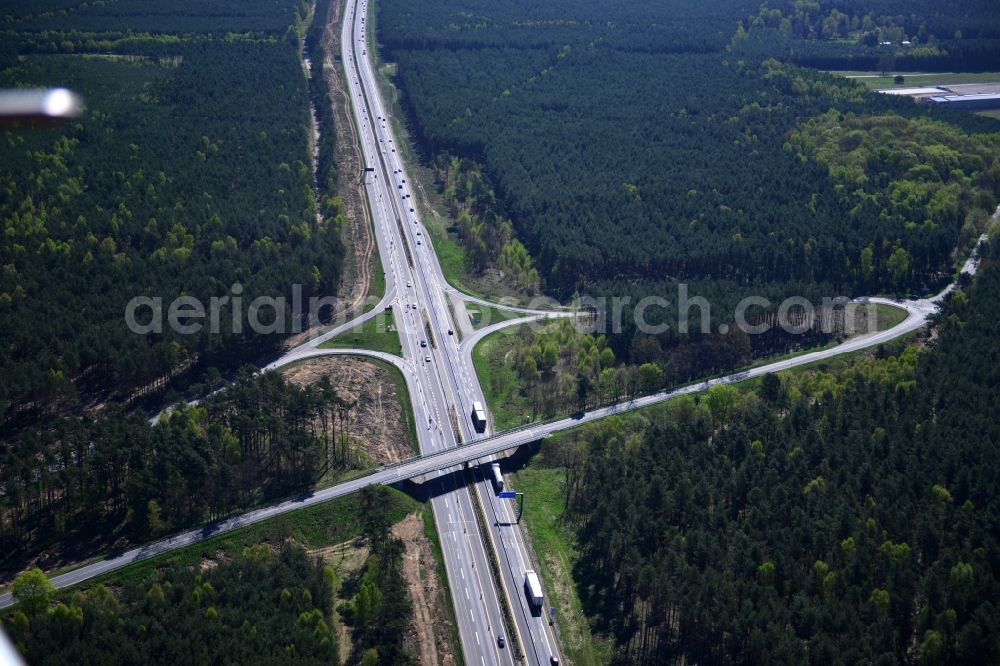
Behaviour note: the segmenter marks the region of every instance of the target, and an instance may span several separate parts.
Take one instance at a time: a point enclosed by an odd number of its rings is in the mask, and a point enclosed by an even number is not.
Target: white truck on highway
[[[496,492],[499,493],[504,490],[504,480],[498,463],[492,463],[491,468],[492,476]]]
[[[485,411],[482,405],[479,401],[474,401],[472,406],[471,419],[477,433],[483,433],[485,430],[487,425]]]
[[[532,606],[537,609],[541,608],[543,601],[543,594],[538,576],[534,570],[527,570],[525,574],[524,586],[527,597]]]

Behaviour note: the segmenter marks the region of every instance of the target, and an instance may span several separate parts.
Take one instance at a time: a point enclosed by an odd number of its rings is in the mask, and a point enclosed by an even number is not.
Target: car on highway
[[[448,329],[447,333],[449,334],[447,335],[453,335],[453,331],[452,329]]]
[[[505,646],[505,639],[503,634],[499,634],[497,639],[497,643],[499,648],[504,648]]]
[[[425,362],[429,362],[428,363],[432,360],[431,359],[430,355],[426,355],[428,356],[425,356]]]
[[[412,287],[412,281],[407,281],[406,286],[409,287],[407,288]]]
[[[417,242],[417,246],[422,245],[421,240],[418,239]]]
[[[557,656],[552,655],[549,660],[550,666],[559,666],[559,660]]]
[[[425,340],[421,340],[420,345],[422,348],[426,348],[427,346],[427,341]]]
[[[410,213],[414,212],[414,208],[410,207],[409,210]]]

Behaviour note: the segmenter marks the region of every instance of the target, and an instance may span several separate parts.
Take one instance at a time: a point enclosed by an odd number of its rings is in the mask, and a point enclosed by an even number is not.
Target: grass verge
[[[877,329],[879,332],[893,328],[903,322],[907,318],[908,313],[905,309],[880,303],[877,306]]]
[[[369,311],[376,306],[379,301],[384,297],[386,289],[386,283],[385,274],[380,255],[377,248],[373,253],[373,272],[371,285],[368,297],[369,302],[365,309],[365,312]]]
[[[562,645],[572,663],[582,666],[592,666],[609,663],[611,656],[611,643],[592,634],[571,574],[577,555],[575,536],[570,526],[561,521],[565,480],[565,472],[560,468],[543,467],[536,456],[525,468],[513,474],[514,487],[525,494],[525,512],[523,518],[535,553],[539,554],[539,566],[545,592],[557,610],[556,618]]]
[[[324,547],[344,542],[361,535],[362,525],[359,515],[359,496],[355,494],[301,509],[211,538],[184,548],[139,562],[82,583],[82,587],[90,587],[101,583],[115,585],[148,577],[160,568],[173,565],[196,566],[205,558],[214,558],[219,550],[232,555],[242,553],[243,548],[263,542],[278,544],[290,538],[307,549]],[[394,523],[418,509],[420,504],[400,491],[390,488],[391,514]],[[68,596],[73,588],[67,588],[59,591],[59,596]]]
[[[445,225],[445,220],[429,212],[430,204],[420,206],[424,209],[422,218],[430,236],[436,254],[447,282],[462,292],[478,298],[487,299],[487,295],[470,286],[467,277],[469,273],[468,268],[468,258],[466,250],[459,245],[457,240],[449,234]]]
[[[394,317],[391,311],[387,311],[382,315],[376,316],[357,327],[349,330],[323,343],[320,348],[347,348],[368,349],[402,356],[401,344],[394,322]]]
[[[487,407],[491,412],[496,432],[522,425],[524,414],[530,413],[519,393],[523,386],[523,382],[511,366],[503,362],[505,339],[516,327],[495,332],[487,336],[474,347],[472,354],[474,367],[483,389]]]
[[[516,318],[523,315],[507,310],[490,306],[486,306],[476,303],[469,303],[465,306],[467,311],[472,318],[472,325],[474,329],[478,329],[504,321]]]

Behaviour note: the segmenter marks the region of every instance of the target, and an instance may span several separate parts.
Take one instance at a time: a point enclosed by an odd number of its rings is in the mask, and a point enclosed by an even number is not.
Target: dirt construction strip
[[[406,460],[413,455],[408,424],[404,417],[395,383],[387,370],[363,359],[348,357],[328,356],[308,360],[290,367],[284,371],[285,378],[290,382],[299,386],[312,385],[325,376],[329,378],[338,396],[353,405],[350,418],[346,424],[346,434],[354,444],[359,445],[378,465]]]
[[[324,30],[324,59],[322,70],[327,81],[333,102],[334,122],[336,134],[335,162],[338,166],[337,194],[342,198],[348,224],[345,228],[343,240],[349,251],[342,282],[339,292],[349,304],[348,313],[353,312],[362,305],[370,290],[373,266],[374,241],[360,177],[362,173],[363,162],[351,114],[350,102],[343,79],[343,72],[332,56],[340,52],[340,26],[342,3],[334,1],[331,5],[328,22]]]
[[[334,0],[330,6],[329,19],[322,35],[324,58],[322,63],[312,63],[312,68],[321,67],[318,75],[325,76],[332,101],[335,138],[335,161],[337,169],[336,195],[342,199],[344,215],[347,221],[342,231],[342,242],[347,250],[337,295],[346,305],[340,318],[347,318],[361,313],[371,288],[374,267],[373,256],[375,249],[374,236],[361,182],[362,158],[351,114],[350,101],[345,89],[342,70],[332,55],[340,52],[340,25],[342,4]],[[314,327],[285,340],[285,349],[291,349],[314,337],[322,328]],[[331,131],[330,127],[321,131]]]
[[[403,575],[406,581],[413,610],[413,629],[416,636],[416,652],[419,656],[419,662],[425,666],[455,666],[454,650],[450,643],[452,627],[445,610],[446,606],[445,593],[440,584],[430,541],[423,532],[423,522],[418,514],[411,514],[393,527],[392,534],[403,541],[405,548],[403,559]]]

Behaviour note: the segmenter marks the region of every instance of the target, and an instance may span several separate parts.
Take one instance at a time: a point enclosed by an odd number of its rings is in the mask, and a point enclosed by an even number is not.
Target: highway
[[[908,313],[907,318],[896,326],[884,331],[854,338],[834,347],[778,361],[747,370],[594,410],[578,416],[525,426],[449,450],[442,449],[382,468],[367,476],[246,513],[115,555],[51,578],[58,589],[82,582],[139,560],[192,544],[206,538],[308,506],[321,503],[355,492],[368,485],[397,483],[403,480],[458,466],[544,438],[556,432],[612,415],[626,412],[706,390],[716,384],[738,382],[765,374],[785,370],[878,345],[921,328],[937,309],[942,298],[953,289],[952,285],[931,299],[898,302],[887,299],[871,298],[871,302],[882,302],[905,308]],[[404,361],[391,355],[365,350],[326,350],[313,350],[311,355],[352,354],[373,356],[401,365]],[[0,609],[13,604],[10,592],[0,593]],[[974,274],[977,267],[976,259],[970,258],[961,272]]]
[[[419,398],[414,410],[423,409],[431,437],[420,445],[423,452],[449,449],[480,437],[469,420],[473,401],[486,402],[472,365],[462,355],[447,301],[449,295],[469,299],[448,285],[413,200],[412,187],[377,86],[365,26],[368,0],[349,0],[343,31],[342,50],[356,121],[363,137],[362,147],[372,178],[366,182],[380,240],[384,267],[395,273],[396,309],[405,358],[415,360]],[[473,663],[510,663],[512,650],[498,648],[496,635],[501,629],[499,610],[502,596],[509,598],[517,628],[516,635],[504,637],[518,641],[529,664],[546,664],[559,653],[554,634],[538,608],[533,614],[522,587],[526,570],[533,569],[525,541],[510,512],[510,503],[497,499],[490,483],[473,466],[472,473],[478,482],[469,487],[457,488],[436,500],[435,510],[443,540],[447,570],[466,659]],[[465,528],[465,547],[481,572],[489,548],[495,549],[506,590],[495,590],[492,578],[484,575],[476,581],[480,604],[472,593],[467,600],[461,588],[478,571],[447,542],[453,519],[446,511],[453,504],[459,506],[467,526],[476,501],[483,503],[493,543],[484,546],[477,530],[473,539]],[[484,650],[478,639],[485,623],[490,650]],[[546,317],[547,312],[519,307],[522,313]],[[488,465],[491,459],[477,461]]]
[[[366,187],[388,281],[395,285],[396,296],[392,304],[405,358],[414,365],[416,390],[413,396],[421,451],[428,453],[451,449],[469,438],[471,404],[465,387],[470,375],[458,362],[457,338],[443,292],[440,267],[424,228],[419,223],[409,182],[375,80],[371,59],[367,52],[367,0],[348,0],[340,46],[356,123],[362,138],[362,149],[367,170]],[[439,534],[466,663],[513,664],[510,647],[500,648],[497,636],[504,633],[500,597],[503,591],[496,589],[476,519],[476,507],[460,470],[444,468],[435,471],[440,494],[431,499]]]

